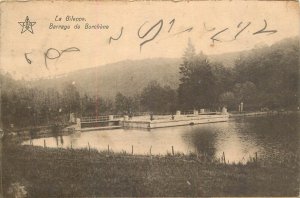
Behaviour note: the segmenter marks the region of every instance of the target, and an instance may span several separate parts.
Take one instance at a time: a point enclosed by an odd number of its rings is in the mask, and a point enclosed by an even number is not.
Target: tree
[[[235,97],[234,93],[230,92],[226,92],[222,93],[219,97],[219,101],[221,106],[224,106],[228,108],[234,108],[235,102],[236,104]]]
[[[72,113],[76,113],[80,111],[80,96],[78,91],[77,90],[76,86],[73,84],[66,84],[63,90],[62,97],[64,105],[65,112]]]
[[[195,48],[193,44],[192,44],[190,39],[189,39],[187,48],[186,49],[182,58],[183,59],[183,63],[180,66],[180,72],[181,76],[180,81],[183,83],[187,81],[188,81],[188,77],[190,73],[190,61],[194,59],[196,55],[195,50]]]
[[[171,89],[170,87],[161,87],[161,86],[157,81],[153,81],[148,84],[148,86],[144,88],[141,94],[141,105],[148,111],[150,111],[158,113],[167,113],[174,112],[176,109],[176,91]]]
[[[234,73],[231,68],[226,68],[220,63],[211,63],[212,73],[213,73],[215,86],[214,89],[216,102],[217,104],[217,99],[222,93],[227,92],[233,88],[235,78]]]
[[[236,104],[243,102],[245,107],[249,106],[247,107],[255,108],[256,105],[257,93],[256,85],[253,82],[247,81],[244,83],[238,83],[234,85],[233,91],[236,98]]]
[[[236,83],[242,84],[248,81],[253,83],[256,87],[256,93],[251,103],[254,105],[263,107],[276,108],[294,106],[298,105],[298,90],[299,68],[299,38],[289,38],[276,43],[269,47],[265,47],[252,50],[252,51],[236,60],[234,69],[236,73]]]
[[[180,67],[180,76],[181,74],[180,82],[178,90],[179,103],[182,109],[196,109],[206,107],[212,107],[216,103],[218,95],[216,95],[216,81],[211,64],[208,60],[207,56],[202,53],[196,55],[193,45],[189,41],[187,49],[185,51],[183,58],[183,62]]]
[[[127,97],[122,94],[120,92],[116,94],[115,100],[115,104],[116,112],[119,113],[123,113],[127,114],[132,112],[134,108],[134,102],[132,98],[131,97]]]

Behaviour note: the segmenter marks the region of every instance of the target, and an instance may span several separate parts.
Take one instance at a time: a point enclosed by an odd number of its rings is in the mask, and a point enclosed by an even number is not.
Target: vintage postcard
[[[0,56],[0,134],[1,138],[0,149],[1,197],[162,197],[195,197],[256,196],[279,197],[299,196],[299,138],[300,134],[299,127],[299,48],[300,18],[299,2],[293,1],[1,1]]]

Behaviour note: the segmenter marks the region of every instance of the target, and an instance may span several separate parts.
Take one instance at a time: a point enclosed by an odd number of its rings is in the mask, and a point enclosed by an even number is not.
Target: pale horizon
[[[18,9],[19,4],[3,2],[2,9],[1,27],[6,27],[1,30],[2,41],[0,50],[1,56],[1,69],[12,74],[17,79],[37,79],[52,76],[57,76],[84,69],[102,66],[126,60],[139,60],[153,58],[181,58],[190,38],[196,49],[208,55],[228,53],[253,49],[256,46],[271,45],[285,38],[299,36],[299,20],[299,9],[297,2],[257,2],[250,1],[244,2],[219,2],[197,1],[175,3],[171,2],[165,2],[166,7],[161,8],[159,2],[101,2],[92,2],[84,9],[79,9],[80,2],[34,2],[34,6],[23,6],[22,9]],[[83,27],[79,30],[72,29],[66,30],[57,30],[49,29],[49,24],[66,24],[72,27],[77,23],[73,22],[59,22],[55,21],[56,16],[66,19],[66,16],[83,17],[87,21],[80,23]],[[71,47],[79,48],[80,52],[65,53],[57,60],[48,60],[48,70],[45,66],[44,53],[51,48],[59,50],[64,50]],[[139,28],[141,27],[140,36],[146,35],[148,30],[160,20],[163,22],[161,30],[155,39],[145,44],[140,52],[140,43],[152,37],[156,33],[158,26],[143,39],[139,38],[137,34]],[[18,22],[24,21],[27,15],[32,22],[37,22],[33,27],[34,34],[27,32],[21,33],[21,27]],[[94,30],[84,29],[85,22],[94,25],[109,25],[109,30]],[[253,35],[265,26],[264,19],[267,23],[266,31],[273,30],[277,33],[262,33]],[[216,41],[212,42],[211,37],[226,28],[228,29],[216,37],[223,42]],[[109,44],[109,37],[117,38],[119,34],[123,26],[122,37],[118,40],[114,40]],[[32,63],[28,64],[24,56],[27,52]],[[63,9],[69,10],[67,15],[59,15]],[[202,12],[191,12],[196,9]],[[13,12],[14,8],[21,12]],[[39,12],[34,11],[39,6]],[[233,40],[233,37],[238,34],[237,38]],[[117,18],[115,12],[119,13]],[[186,7],[183,11],[182,6]]]
[[[53,75],[48,75],[42,76],[35,78],[26,78],[23,76],[19,76],[14,74],[9,71],[7,71],[1,70],[0,72],[4,74],[8,73],[9,74],[16,80],[20,80],[33,81],[45,79],[51,79],[60,78],[66,76],[71,73],[81,71],[81,70],[92,69],[100,67],[104,67],[115,64],[120,63],[127,61],[138,61],[156,59],[161,59],[159,58],[166,59],[180,59],[183,57],[181,56],[179,57],[153,57],[137,59],[125,59],[114,62],[111,62],[99,65],[75,69],[76,70],[71,70],[64,73],[61,73]],[[266,44],[269,48],[272,45],[282,41],[283,40],[288,39],[297,38],[296,36],[292,36],[290,37],[284,38],[269,45],[265,43],[261,43],[261,45],[254,46],[253,48],[249,49],[242,50],[236,51],[231,51],[222,53],[212,54],[206,54],[204,55],[210,56],[227,54],[244,52],[245,51],[251,51],[251,50],[266,46]],[[196,49],[196,54],[197,54],[203,51],[201,50],[200,50]],[[183,50],[186,48],[186,45],[185,48]]]

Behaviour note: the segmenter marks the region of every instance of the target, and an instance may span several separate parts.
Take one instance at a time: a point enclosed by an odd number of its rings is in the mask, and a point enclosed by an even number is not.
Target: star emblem
[[[22,27],[22,29],[21,34],[27,31],[31,32],[33,35],[33,31],[32,27],[37,23],[35,22],[30,22],[29,18],[30,17],[26,16],[25,22],[18,22]]]

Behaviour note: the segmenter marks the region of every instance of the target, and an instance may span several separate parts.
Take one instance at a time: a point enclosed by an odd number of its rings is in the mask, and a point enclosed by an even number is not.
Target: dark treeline
[[[44,125],[45,126],[55,124],[63,124],[69,121],[71,112],[78,116],[98,116],[112,114],[118,114],[123,115],[133,113],[146,111],[161,112],[166,112],[175,111],[176,92],[168,87],[162,87],[155,81],[151,82],[144,90],[141,94],[132,97],[128,97],[120,93],[116,94],[115,99],[113,100],[95,96],[90,97],[86,93],[81,97],[76,86],[77,85],[71,83],[65,84],[61,93],[53,88],[49,88],[46,90],[42,90],[23,85],[12,79],[9,73],[5,75],[1,74],[2,87],[1,92],[1,120],[4,128],[10,128],[31,127]]]
[[[80,95],[75,83],[65,84],[63,90],[59,91],[53,88],[42,90],[25,85],[18,81],[13,80],[9,74],[1,74],[1,118],[3,127],[21,127],[45,125],[56,123],[63,123],[69,120],[70,113],[74,113],[77,116],[91,116],[113,114],[132,114],[140,112],[167,113],[175,113],[176,110],[190,110],[203,108],[207,108],[213,110],[218,110],[225,105],[230,111],[234,111],[238,110],[238,106],[242,101],[246,110],[293,108],[299,106],[297,91],[298,87],[299,67],[299,44],[298,39],[286,39],[269,47],[265,47],[254,49],[245,55],[240,57],[236,60],[233,68],[224,67],[221,63],[210,62],[205,54],[201,52],[197,54],[193,44],[189,41],[188,45],[183,55],[180,67],[180,82],[177,90],[166,86],[164,87],[155,81],[150,82],[141,92],[133,96],[127,96],[121,93],[117,93],[114,99],[86,95]]]
[[[288,108],[294,108],[299,106],[298,97],[299,57],[299,40],[295,38],[284,40],[269,47],[263,47],[251,50],[247,55],[241,56],[236,60],[234,68],[225,68],[222,64],[209,62],[206,56],[202,53],[196,54],[193,46],[190,41],[184,54],[182,63],[180,69],[181,76],[178,92],[179,107],[187,109],[196,108],[205,108],[216,109],[222,106],[226,106],[231,110],[238,110],[238,105],[243,102],[245,110],[275,109]]]

